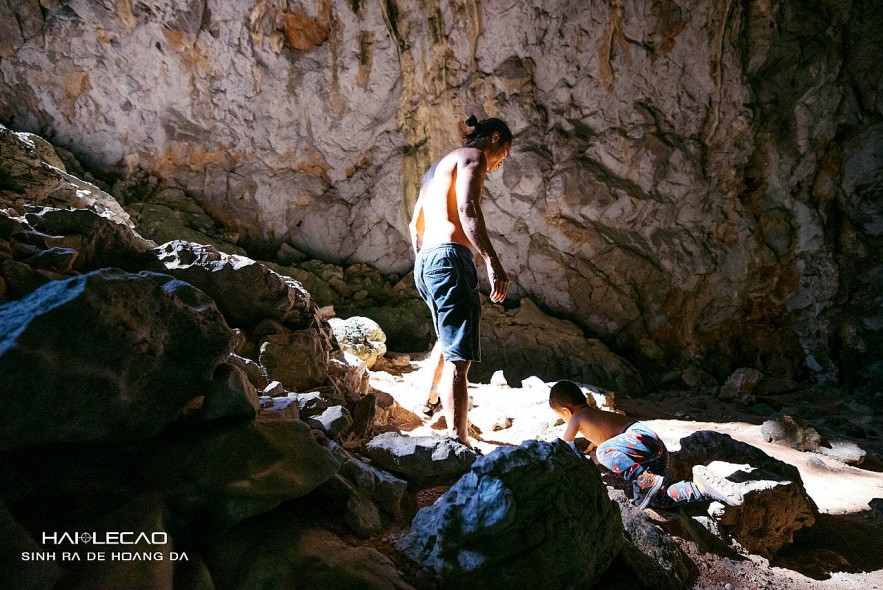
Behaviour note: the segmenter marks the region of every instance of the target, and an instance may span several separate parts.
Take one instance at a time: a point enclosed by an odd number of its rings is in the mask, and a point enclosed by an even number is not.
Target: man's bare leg
[[[468,433],[468,371],[472,361],[445,361],[438,392],[445,412],[445,417],[451,436],[460,440],[465,446],[472,448]]]
[[[438,390],[439,383],[443,371],[444,361],[440,341],[436,341],[436,343],[431,351],[428,366],[432,375],[427,400],[419,411],[427,417],[432,417],[438,410],[439,399]]]
[[[437,340],[431,353],[429,367],[433,370],[431,383],[428,396],[428,400],[430,404],[437,403],[439,398],[438,393],[438,386],[441,378],[444,365],[444,360],[442,354],[441,342]]]

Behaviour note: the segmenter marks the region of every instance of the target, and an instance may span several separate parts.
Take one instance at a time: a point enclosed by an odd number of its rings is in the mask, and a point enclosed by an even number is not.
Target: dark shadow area
[[[879,473],[883,472],[883,460],[874,455],[868,454],[862,463],[856,466],[857,467],[864,470]]]
[[[616,556],[611,564],[602,577],[593,587],[598,589],[611,590],[633,590],[647,587],[642,583],[631,567],[625,560],[621,553]]]
[[[774,566],[790,569],[813,579],[822,580],[829,579],[834,572],[858,573],[883,570],[883,554],[877,541],[883,534],[883,523],[872,521],[877,511],[866,512],[842,515],[820,514],[814,526],[795,533],[794,543],[781,551],[770,563]]]

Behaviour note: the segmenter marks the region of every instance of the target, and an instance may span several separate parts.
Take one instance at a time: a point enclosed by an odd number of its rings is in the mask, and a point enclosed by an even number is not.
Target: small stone
[[[331,438],[335,438],[352,426],[353,420],[348,410],[342,406],[331,406],[322,413],[306,419],[307,423],[322,430]]]
[[[297,398],[285,397],[273,397],[261,398],[268,400],[269,404],[261,406],[261,413],[265,415],[277,416],[282,419],[289,420],[296,420],[300,419],[300,411]]]
[[[866,455],[866,451],[850,441],[836,440],[830,440],[829,446],[823,445],[819,446],[818,451],[821,454],[831,457],[849,465],[860,465],[864,460]]]
[[[260,395],[274,397],[284,396],[286,395],[286,391],[283,385],[278,381],[274,380],[267,384],[263,389]]]
[[[508,383],[506,379],[502,370],[498,370],[493,373],[490,380],[490,384],[497,387],[505,388],[509,387]]]
[[[296,394],[296,398],[299,406],[300,412],[303,416],[311,417],[320,414],[326,410],[329,406],[328,402],[323,398],[321,392],[309,392],[307,393]]]

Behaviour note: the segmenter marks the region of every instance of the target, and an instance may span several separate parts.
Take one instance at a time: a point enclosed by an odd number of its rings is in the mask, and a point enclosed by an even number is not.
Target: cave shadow
[[[795,533],[794,542],[783,549],[770,561],[770,565],[788,569],[817,580],[827,580],[835,573],[862,573],[883,570],[883,554],[877,541],[883,534],[883,524],[877,511],[870,510],[862,512],[836,515],[828,514],[820,514],[812,527],[806,528]]]

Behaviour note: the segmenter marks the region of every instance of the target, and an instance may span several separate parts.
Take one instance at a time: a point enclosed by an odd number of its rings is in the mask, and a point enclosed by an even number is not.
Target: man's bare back
[[[488,237],[481,208],[483,183],[486,172],[497,170],[508,155],[510,148],[506,144],[498,153],[494,153],[490,162],[484,150],[472,147],[454,149],[434,165],[424,177],[412,221],[410,225],[415,255],[423,248],[451,242],[458,243],[478,252],[485,262],[491,287],[491,301],[502,302],[507,292],[509,280]]]
[[[468,168],[475,161],[481,169],[484,157],[481,151],[475,148],[459,148],[451,152],[436,163],[424,177],[419,196],[418,206],[422,207],[425,228],[422,237],[420,247],[429,247],[448,242],[455,242],[474,250],[477,249],[464,232],[460,217],[456,186],[458,167]]]

